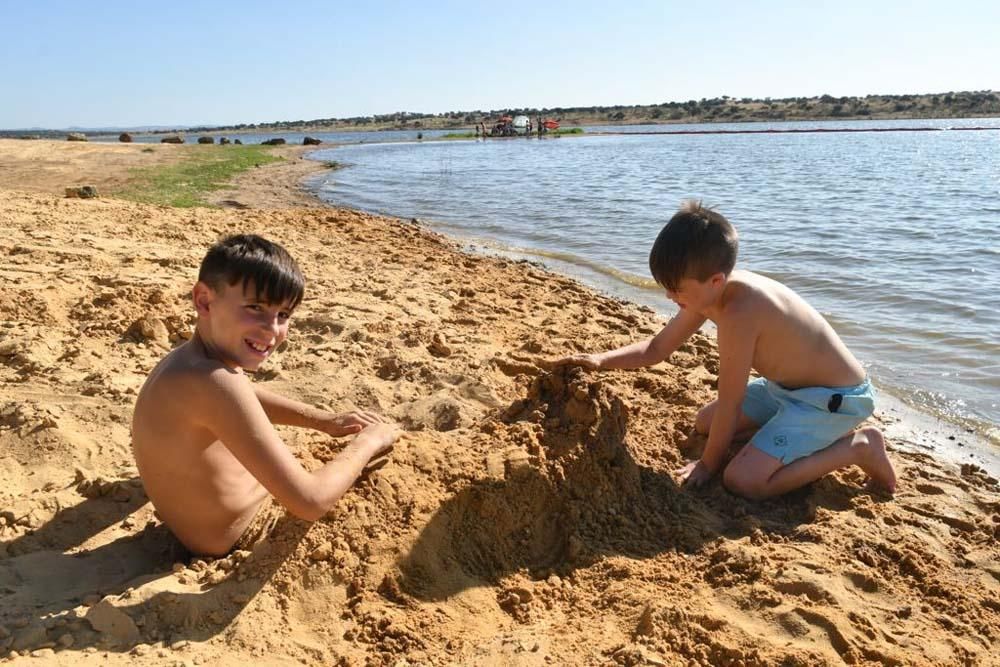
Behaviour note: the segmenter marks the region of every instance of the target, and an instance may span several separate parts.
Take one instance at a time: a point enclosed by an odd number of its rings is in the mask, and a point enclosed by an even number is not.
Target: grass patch
[[[585,134],[584,129],[579,127],[573,127],[575,128],[570,128],[551,130],[546,134],[548,134],[560,136],[565,135],[570,135]]]
[[[474,138],[478,136],[475,132],[453,132],[445,134],[440,137],[442,139],[465,139]]]
[[[252,168],[284,159],[270,154],[270,147],[255,145],[243,145],[191,150],[178,164],[137,169],[133,171],[129,184],[114,194],[133,201],[185,208],[208,205],[204,198],[206,193],[223,188],[235,175]]]

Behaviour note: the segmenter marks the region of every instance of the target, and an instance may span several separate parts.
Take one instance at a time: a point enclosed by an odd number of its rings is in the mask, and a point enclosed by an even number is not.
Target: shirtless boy
[[[211,248],[203,260],[192,295],[198,321],[192,338],[168,354],[150,373],[137,399],[132,425],[133,451],[146,492],[163,521],[188,549],[197,554],[222,555],[243,542],[248,530],[260,526],[260,513],[272,512],[270,496],[299,519],[316,520],[325,514],[369,466],[382,464],[401,431],[373,412],[353,412],[337,415],[268,392],[250,382],[243,370],[256,370],[286,338],[291,316],[304,294],[304,279],[296,263],[282,247],[253,234],[228,237]],[[312,473],[304,469],[276,432],[273,423],[312,428],[336,437],[357,434],[338,457]]]
[[[805,485],[834,470],[857,464],[874,483],[892,493],[897,481],[880,431],[874,427],[855,428],[874,412],[873,394],[865,370],[822,316],[786,285],[748,271],[734,270],[738,247],[737,232],[722,215],[695,202],[686,202],[659,234],[648,257],[652,275],[680,310],[655,337],[613,351],[569,356],[555,363],[577,365],[594,370],[645,367],[664,361],[709,318],[716,324],[720,363],[717,399],[699,410],[694,429],[709,436],[700,459],[677,471],[683,482],[697,487],[721,471],[724,485],[736,494],[755,499],[779,495]],[[732,441],[749,441],[723,470],[724,458]],[[747,383],[752,368],[763,377]]]

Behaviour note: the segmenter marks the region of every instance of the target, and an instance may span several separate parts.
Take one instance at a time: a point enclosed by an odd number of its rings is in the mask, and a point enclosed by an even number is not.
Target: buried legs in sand
[[[886,453],[883,435],[876,427],[865,427],[848,433],[823,449],[785,465],[781,460],[766,453],[749,443],[745,445],[726,467],[723,474],[723,483],[731,492],[752,499],[761,499],[783,494],[808,484],[831,472],[853,465],[860,467],[870,477],[870,485],[893,493],[896,485],[895,473]],[[742,413],[737,426],[736,441],[749,440],[758,426]],[[697,433],[707,434],[715,404],[714,401],[699,412],[695,426]]]

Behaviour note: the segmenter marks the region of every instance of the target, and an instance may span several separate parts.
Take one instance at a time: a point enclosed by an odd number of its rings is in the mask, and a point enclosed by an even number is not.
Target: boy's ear
[[[712,287],[718,287],[726,282],[726,274],[721,272],[717,272],[711,276],[709,280]]]
[[[215,290],[214,290],[204,282],[198,281],[194,286],[192,290],[192,300],[195,307],[196,311],[199,316],[206,316],[209,312],[210,306],[216,296]]]

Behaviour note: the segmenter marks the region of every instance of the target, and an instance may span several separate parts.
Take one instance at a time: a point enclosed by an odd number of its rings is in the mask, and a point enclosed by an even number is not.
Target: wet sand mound
[[[626,510],[642,497],[638,469],[622,442],[627,428],[627,406],[599,383],[588,382],[579,371],[562,370],[533,379],[528,397],[514,402],[501,414],[488,418],[479,429],[493,440],[495,450],[486,457],[488,478],[474,483],[446,502],[403,564],[405,590],[425,599],[444,599],[456,591],[449,584],[463,579],[495,584],[502,576],[525,568],[535,573],[580,559],[586,546],[583,535],[598,534],[600,523]],[[460,569],[462,576],[440,576],[448,567]]]

